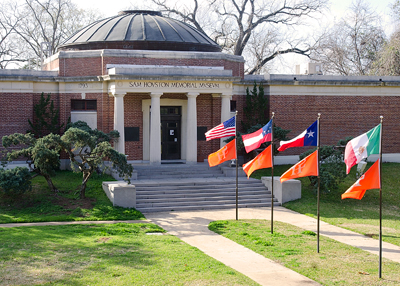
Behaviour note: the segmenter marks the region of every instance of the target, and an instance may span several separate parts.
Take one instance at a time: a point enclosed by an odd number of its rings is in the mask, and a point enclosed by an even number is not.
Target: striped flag
[[[246,152],[248,153],[255,149],[260,148],[261,144],[271,140],[272,136],[272,118],[267,124],[257,131],[250,134],[242,135],[243,144],[244,144]]]
[[[236,135],[235,120],[235,116],[213,128],[205,133],[206,139],[206,141],[213,140],[211,139],[216,139],[225,137],[234,136]]]

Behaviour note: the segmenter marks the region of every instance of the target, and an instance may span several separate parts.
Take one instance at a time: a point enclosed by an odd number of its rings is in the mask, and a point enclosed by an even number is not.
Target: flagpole
[[[236,161],[236,220],[238,220],[238,159],[237,146],[238,142],[237,129],[237,117],[238,111],[236,111],[235,116],[235,138],[236,142],[235,143]]]
[[[379,192],[380,194],[380,216],[379,235],[379,278],[382,278],[382,178],[381,174],[382,160],[382,128],[383,116],[380,116],[380,125],[381,123],[380,130],[380,144],[379,161],[380,159],[379,166],[379,170],[380,188]]]
[[[320,232],[320,119],[321,113],[318,113],[318,124],[317,131],[318,129],[317,140],[318,160],[318,179],[317,198],[317,253],[319,253],[319,248],[320,240],[319,242]]]
[[[274,136],[274,118],[275,112],[272,112],[272,116],[271,121],[272,119],[271,126],[271,154],[271,166],[272,164],[271,171],[271,234],[273,234],[273,216],[274,198],[274,142],[273,144]]]

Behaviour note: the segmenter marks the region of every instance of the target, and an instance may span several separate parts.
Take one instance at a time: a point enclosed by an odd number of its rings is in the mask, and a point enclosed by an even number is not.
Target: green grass
[[[379,190],[367,190],[362,200],[346,199],[342,201],[341,196],[357,179],[355,173],[356,167],[353,167],[352,171],[340,185],[338,190],[320,194],[320,217],[322,221],[360,233],[377,239],[379,235]],[[396,163],[382,163],[382,183],[383,205],[382,209],[383,241],[385,241],[400,246],[400,178],[399,174],[400,170],[400,164]],[[302,185],[302,199],[286,203],[284,206],[295,211],[317,218],[317,203],[316,194],[310,185],[308,178],[300,178]],[[284,166],[276,166],[274,170],[274,175],[279,176],[292,166],[286,165]],[[270,169],[258,170],[254,177],[270,176]],[[368,163],[368,168],[373,164]]]
[[[94,174],[87,183],[86,196],[86,200],[79,199],[79,189],[82,178],[81,174],[68,171],[59,171],[53,179],[54,184],[61,191],[56,194],[50,191],[44,178],[42,177],[36,177],[33,181],[33,191],[24,194],[18,197],[8,197],[4,195],[0,195],[0,223],[60,221],[78,221],[85,220],[89,221],[108,220],[125,220],[144,219],[144,217],[138,210],[119,207],[113,207],[102,188],[102,181],[115,181],[111,176]]]
[[[362,250],[325,237],[320,237],[320,252],[317,254],[317,238],[314,232],[304,230],[295,226],[276,221],[274,225],[274,233],[270,234],[270,221],[262,220],[235,220],[231,221],[218,221],[210,223],[209,229],[230,239],[262,255],[279,263],[324,285],[400,285],[400,264],[384,259],[382,267],[382,279],[378,279],[379,257],[374,255]]]
[[[164,233],[162,229],[153,224],[131,224],[119,223],[110,225],[76,225],[8,228],[0,229],[0,285],[134,285],[259,285],[245,276],[204,254],[196,248],[190,246],[173,236],[169,235],[146,235],[150,233]]]

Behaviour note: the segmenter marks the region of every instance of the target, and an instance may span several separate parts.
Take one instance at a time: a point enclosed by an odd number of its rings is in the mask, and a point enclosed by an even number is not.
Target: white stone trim
[[[245,61],[242,56],[231,55],[220,52],[204,52],[182,51],[163,51],[141,50],[123,50],[105,49],[103,50],[97,50],[67,51],[61,51],[50,58],[45,60],[44,63],[47,63],[56,59],[69,58],[80,58],[103,57],[114,57],[137,58],[148,58],[183,59],[209,59],[226,60],[236,62],[244,63]]]

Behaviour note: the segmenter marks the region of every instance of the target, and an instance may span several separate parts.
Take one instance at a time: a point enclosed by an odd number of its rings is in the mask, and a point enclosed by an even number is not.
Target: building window
[[[236,101],[235,100],[231,100],[230,103],[230,112],[235,112],[237,110],[236,107]]]
[[[133,141],[140,141],[140,131],[139,127],[124,127],[125,135],[125,140],[126,142]]]
[[[206,141],[205,133],[207,132],[207,127],[205,126],[206,127],[200,126],[198,126],[197,129],[197,141]]]
[[[75,99],[71,100],[71,110],[74,111],[96,111],[97,109],[97,100],[78,100]]]

